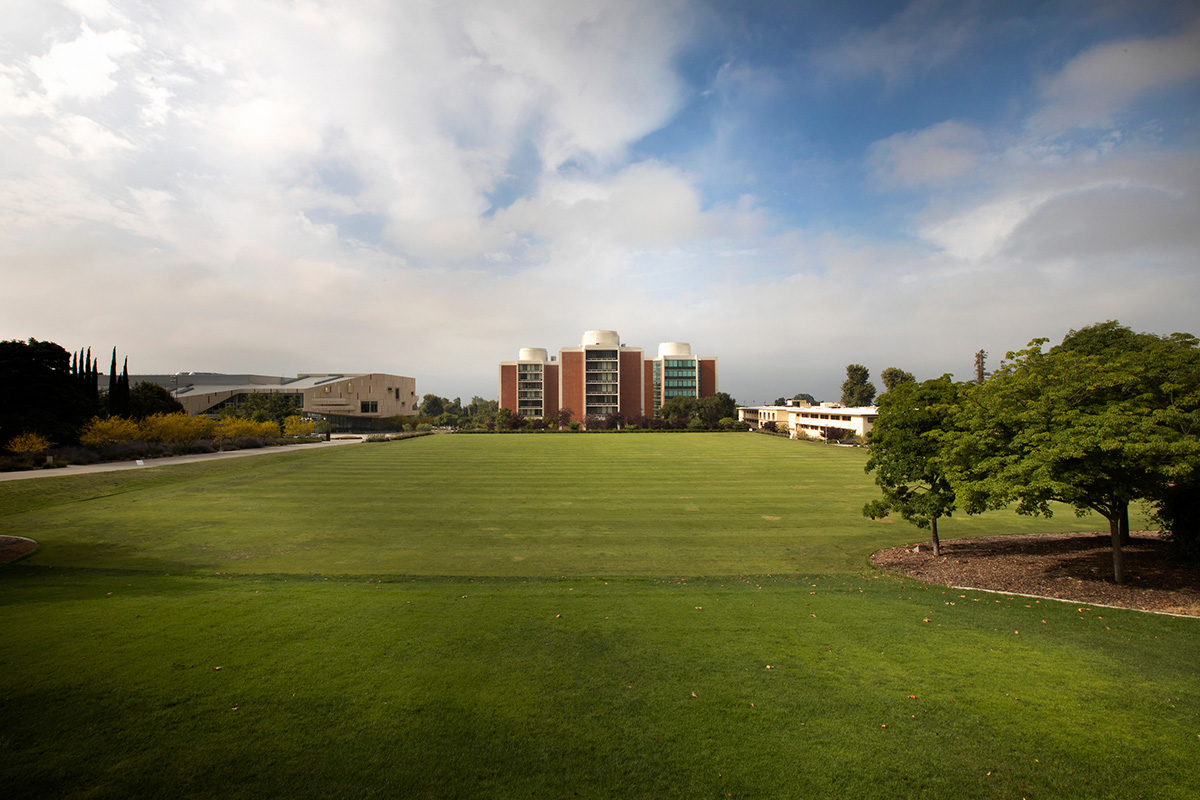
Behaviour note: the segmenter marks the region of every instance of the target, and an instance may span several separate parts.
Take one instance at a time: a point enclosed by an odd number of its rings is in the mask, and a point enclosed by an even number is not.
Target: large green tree
[[[876,387],[871,383],[869,370],[865,366],[858,364],[851,364],[846,367],[847,379],[843,382],[841,400],[842,404],[848,407],[857,407],[870,406],[874,400],[876,393]]]
[[[952,433],[952,475],[960,504],[971,513],[1015,503],[1017,512],[1050,516],[1053,500],[1069,504],[1079,513],[1094,511],[1108,519],[1112,541],[1114,581],[1123,583],[1122,528],[1127,528],[1129,504],[1138,500],[1158,500],[1174,482],[1191,474],[1200,455],[1200,355],[1195,336],[1136,334],[1117,323],[1105,323],[1069,333],[1061,345],[1045,350],[1046,339],[1034,340],[1027,349],[1006,355],[1006,364],[983,384],[966,386],[958,430]]]
[[[915,378],[913,374],[896,367],[888,367],[880,372],[880,378],[883,384],[885,393],[894,391],[901,384],[907,382],[915,382]]]
[[[661,406],[659,416],[664,419],[669,420],[682,419],[688,421],[699,414],[700,402],[697,398],[687,396],[667,398]]]
[[[100,409],[89,396],[77,375],[71,373],[71,355],[56,343],[31,338],[27,341],[0,341],[0,417],[0,445],[21,433],[37,433],[57,444],[75,443],[83,424]]]
[[[130,391],[128,406],[128,413],[131,418],[140,419],[156,414],[165,414],[182,413],[186,409],[170,393],[167,389],[155,383],[140,381]]]
[[[718,392],[713,395],[700,399],[697,414],[706,427],[711,429],[719,426],[720,420],[727,418],[737,418],[737,403],[728,393]]]
[[[902,381],[880,398],[879,413],[869,436],[869,457],[865,469],[875,473],[875,481],[882,491],[882,498],[865,504],[863,514],[873,519],[884,518],[894,511],[921,529],[930,529],[935,557],[941,554],[937,519],[951,514],[956,506],[956,495],[944,468],[945,434],[953,429],[959,401],[959,388],[947,374],[940,378],[922,382]]]
[[[418,412],[421,417],[428,417],[435,418],[445,412],[445,399],[431,393],[424,395],[419,407]]]

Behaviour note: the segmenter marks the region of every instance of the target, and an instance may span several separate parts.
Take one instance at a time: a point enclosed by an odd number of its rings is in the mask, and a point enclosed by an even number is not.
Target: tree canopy
[[[869,371],[865,366],[858,364],[849,364],[846,369],[847,377],[842,386],[841,403],[848,407],[858,407],[869,406],[873,403],[876,393],[876,387],[870,381]]]
[[[863,514],[875,520],[895,511],[921,529],[930,528],[935,556],[940,554],[937,520],[952,513],[956,506],[955,492],[946,473],[942,458],[944,437],[953,429],[959,401],[959,389],[948,374],[939,378],[923,382],[903,381],[880,397],[879,413],[869,436],[870,454],[865,470],[875,473],[875,481],[882,491],[883,498],[864,505]]]
[[[172,396],[168,390],[158,384],[140,381],[131,389],[128,404],[128,415],[135,419],[141,419],[157,414],[171,414],[184,412],[184,407]]]
[[[880,373],[880,377],[883,384],[885,393],[894,391],[900,384],[908,382],[915,382],[915,378],[913,374],[895,367],[887,367]]]
[[[1174,482],[1191,474],[1200,455],[1200,354],[1195,336],[1137,334],[1112,321],[1069,333],[1062,343],[1045,351],[1045,339],[1035,339],[1025,350],[1007,353],[1005,365],[981,385],[967,384],[956,430],[948,437],[952,476],[961,505],[971,513],[1015,503],[1017,512],[1050,516],[1052,501],[1067,503],[1081,513],[1094,510],[1108,520],[1112,537],[1114,580],[1123,582],[1122,535],[1128,531],[1128,505],[1137,500],[1159,501]]]
[[[78,361],[73,373],[71,354],[56,343],[31,338],[27,341],[0,341],[0,386],[5,387],[0,393],[0,444],[22,433],[37,433],[57,444],[75,443],[83,426],[99,409],[78,374]]]
[[[884,497],[864,507],[867,516],[878,517],[893,510],[922,527],[935,527],[937,518],[957,506],[972,514],[1013,504],[1019,513],[1050,516],[1055,502],[1071,505],[1080,515],[1094,510],[1108,521],[1112,541],[1114,581],[1124,582],[1122,539],[1128,535],[1129,504],[1143,500],[1158,507],[1160,517],[1183,537],[1197,530],[1197,504],[1190,500],[1200,470],[1200,342],[1192,334],[1139,334],[1112,320],[1068,333],[1059,345],[1046,349],[1047,339],[1034,339],[1026,349],[1008,353],[1000,369],[980,382],[951,383],[949,376],[919,384],[904,381],[881,396],[879,416],[871,433],[868,471],[874,471]]]

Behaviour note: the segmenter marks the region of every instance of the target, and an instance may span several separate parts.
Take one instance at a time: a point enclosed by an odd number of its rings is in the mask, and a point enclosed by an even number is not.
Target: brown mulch
[[[21,558],[36,550],[39,545],[36,541],[23,537],[0,535],[0,564],[8,563]]]
[[[872,563],[883,570],[937,584],[1048,597],[1077,602],[1200,617],[1200,564],[1181,562],[1172,558],[1169,543],[1154,532],[1134,532],[1131,543],[1122,548],[1125,583],[1114,584],[1111,543],[1109,534],[1077,533],[1002,536],[942,541],[940,557],[934,557],[931,551],[914,552],[915,545],[879,551],[870,558]]]

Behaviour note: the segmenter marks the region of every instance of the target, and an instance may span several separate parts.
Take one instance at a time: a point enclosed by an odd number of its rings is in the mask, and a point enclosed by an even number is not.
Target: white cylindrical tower
[[[521,348],[519,352],[518,361],[531,361],[544,362],[548,360],[548,350],[545,348]]]
[[[664,342],[659,344],[658,355],[660,358],[665,357],[688,356],[692,355],[689,343],[677,342]]]
[[[582,339],[582,347],[599,345],[620,346],[620,340],[618,332],[610,330],[594,330],[584,332]]]

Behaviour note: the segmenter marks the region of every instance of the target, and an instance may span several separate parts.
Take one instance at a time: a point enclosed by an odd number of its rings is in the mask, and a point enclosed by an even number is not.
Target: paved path
[[[0,482],[7,481],[68,476],[96,473],[148,468],[259,455],[268,453],[289,452],[317,448],[325,448],[363,442],[361,437],[335,438],[328,442],[320,442],[308,444],[275,446],[226,452],[152,458],[136,461],[110,462],[86,465],[71,465],[61,468],[6,472],[0,472]]]

